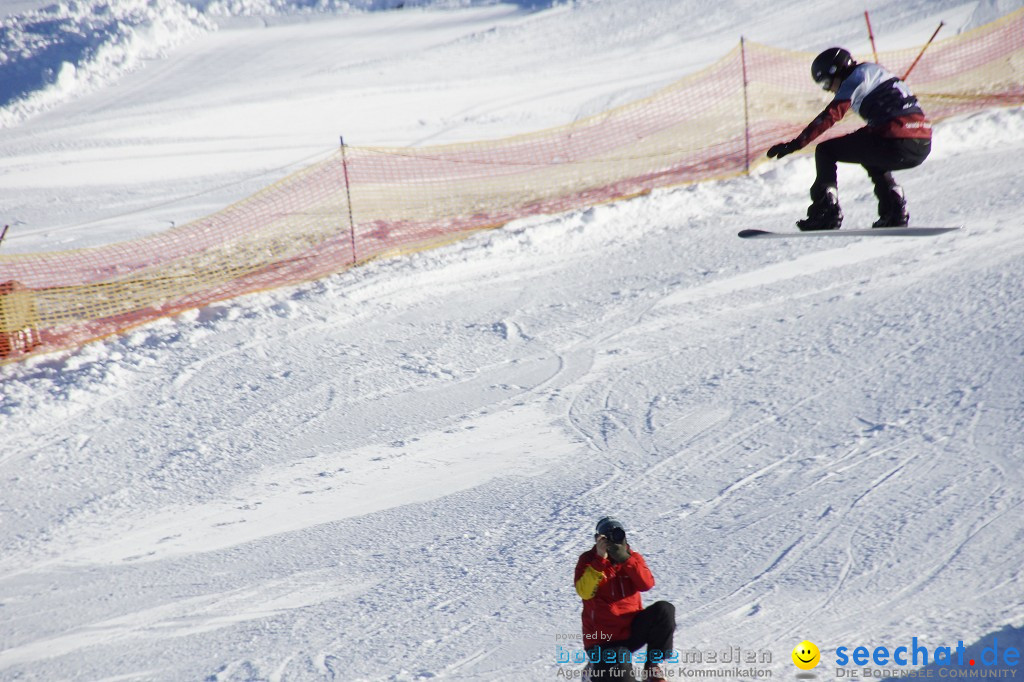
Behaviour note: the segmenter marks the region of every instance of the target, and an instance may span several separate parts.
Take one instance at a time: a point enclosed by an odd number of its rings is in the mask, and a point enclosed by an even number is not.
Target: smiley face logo
[[[792,660],[797,667],[804,670],[809,670],[815,667],[820,661],[820,651],[816,645],[810,641],[804,640],[795,647],[792,652]]]

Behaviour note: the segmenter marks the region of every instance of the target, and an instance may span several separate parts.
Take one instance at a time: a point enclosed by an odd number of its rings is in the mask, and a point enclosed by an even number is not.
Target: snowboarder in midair
[[[771,146],[766,154],[771,158],[781,158],[804,147],[843,118],[851,108],[868,122],[866,126],[852,133],[820,143],[815,150],[816,178],[810,189],[811,204],[804,219],[796,221],[801,231],[839,229],[843,216],[839,205],[837,185],[837,162],[856,163],[863,166],[874,184],[879,217],[872,227],[905,227],[909,222],[904,193],[890,172],[919,166],[930,153],[932,128],[918,102],[902,80],[875,63],[857,63],[846,49],[834,47],[820,53],[811,63],[812,78],[825,90],[836,94],[834,99],[794,140]]]

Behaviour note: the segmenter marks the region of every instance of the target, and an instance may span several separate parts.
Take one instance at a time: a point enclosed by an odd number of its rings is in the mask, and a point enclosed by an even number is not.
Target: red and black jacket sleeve
[[[837,98],[832,100],[826,108],[814,119],[805,128],[794,140],[798,148],[802,148],[821,135],[841,120],[851,108],[851,100]]]

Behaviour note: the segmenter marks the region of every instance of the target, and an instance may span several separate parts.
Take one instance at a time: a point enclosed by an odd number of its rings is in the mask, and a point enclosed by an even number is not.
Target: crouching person
[[[622,524],[612,517],[604,517],[597,523],[594,546],[579,556],[575,571],[575,588],[583,601],[582,624],[584,645],[590,661],[588,667],[591,680],[633,680],[632,654],[646,645],[647,653],[642,680],[656,682],[665,680],[663,661],[672,654],[675,625],[675,607],[667,601],[659,601],[643,608],[640,593],[651,589],[656,582],[643,557],[628,545]]]

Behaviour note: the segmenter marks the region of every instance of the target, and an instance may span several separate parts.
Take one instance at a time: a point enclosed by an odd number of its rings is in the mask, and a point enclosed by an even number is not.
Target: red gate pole
[[[875,39],[870,21],[869,14],[867,10],[865,10],[864,13],[865,20],[867,25],[868,33],[872,49],[874,60],[876,64],[879,60],[875,42]]]
[[[921,51],[902,77],[902,80],[906,80],[911,72],[920,60],[926,50],[944,25],[944,21],[939,21],[941,22],[927,42],[922,48]]]

